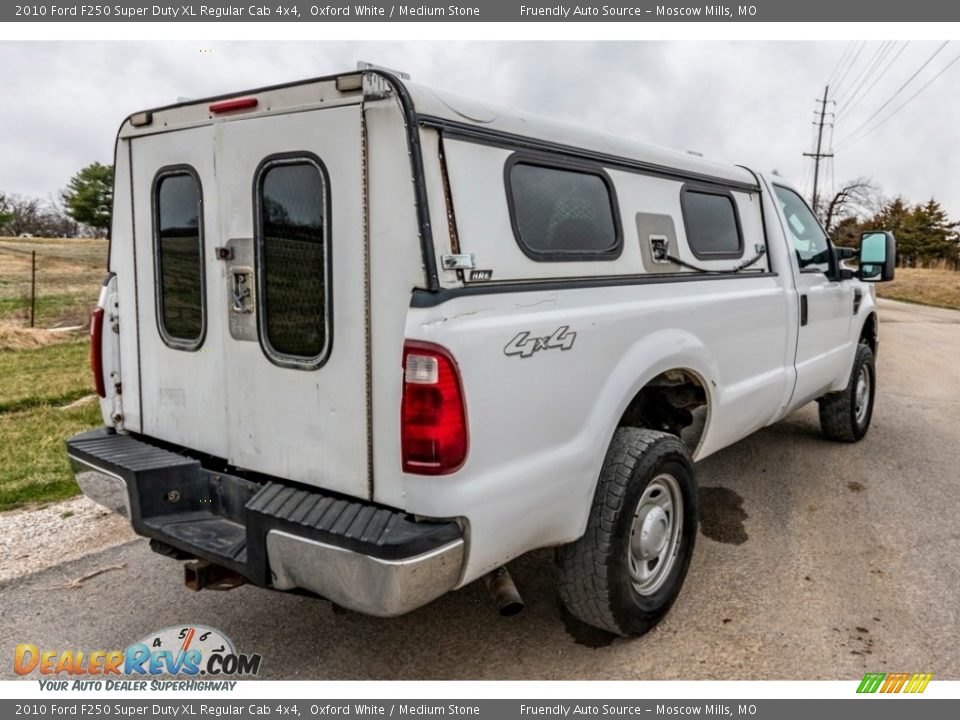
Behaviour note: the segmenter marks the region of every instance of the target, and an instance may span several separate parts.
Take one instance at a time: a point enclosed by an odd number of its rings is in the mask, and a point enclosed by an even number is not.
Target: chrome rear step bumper
[[[257,584],[281,590],[303,589],[322,596],[346,608],[377,616],[395,616],[414,610],[454,588],[459,580],[465,552],[462,530],[458,522],[419,522],[402,511],[275,481],[256,482],[230,474],[205,469],[199,461],[152,443],[149,439],[114,434],[101,429],[78,435],[67,441],[68,454],[79,486],[90,499],[129,518],[136,532],[187,554],[231,569]]]

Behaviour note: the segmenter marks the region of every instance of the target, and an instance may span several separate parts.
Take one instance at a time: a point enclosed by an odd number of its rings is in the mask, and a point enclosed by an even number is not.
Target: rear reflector
[[[152,112],[144,111],[130,116],[130,123],[135,127],[142,127],[152,124],[153,117]]]
[[[405,344],[403,357],[404,381],[401,416],[401,438],[403,471],[411,473],[433,475],[449,474],[459,469],[465,461],[468,448],[468,436],[464,395],[457,365],[448,351],[438,345],[408,340]]]
[[[91,342],[90,359],[91,367],[94,379],[94,384],[97,395],[103,399],[106,395],[105,384],[103,376],[102,349],[102,333],[104,318],[104,309],[99,307],[92,312],[91,323],[90,338]]]
[[[210,104],[208,108],[211,113],[217,114],[235,111],[251,109],[257,107],[259,100],[255,97],[247,97],[221,101]]]

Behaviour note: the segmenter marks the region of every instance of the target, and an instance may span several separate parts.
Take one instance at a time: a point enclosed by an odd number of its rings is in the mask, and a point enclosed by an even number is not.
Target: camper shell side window
[[[744,252],[743,234],[736,201],[732,193],[724,190],[687,184],[681,188],[681,211],[689,248],[696,258],[703,260],[722,259],[737,259],[742,257]]]
[[[504,169],[504,179],[512,229],[516,240],[523,253],[532,260],[543,262],[597,260],[616,260],[623,250],[623,235],[614,186],[606,172],[599,166],[591,163],[518,152],[508,157]]]
[[[280,366],[308,370],[320,368],[328,358],[332,342],[330,248],[330,198],[328,174],[321,160],[310,152],[296,152],[268,156],[262,161],[256,172],[254,183],[255,236],[258,292],[258,331],[261,345],[271,362]]]
[[[152,199],[155,268],[156,312],[159,333],[165,344],[175,349],[194,351],[202,345],[206,330],[203,205],[202,185],[196,170],[187,164],[162,167],[154,177]]]

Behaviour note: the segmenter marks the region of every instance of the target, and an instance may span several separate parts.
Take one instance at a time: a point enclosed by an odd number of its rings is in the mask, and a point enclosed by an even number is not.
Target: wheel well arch
[[[651,379],[637,391],[626,407],[618,421],[616,427],[632,427],[666,431],[678,436],[694,457],[701,445],[710,421],[711,407],[709,385],[698,372],[688,368],[673,368],[662,372]]]
[[[877,356],[879,337],[878,315],[872,311],[865,320],[859,335],[858,341],[866,344],[870,347],[874,355]]]

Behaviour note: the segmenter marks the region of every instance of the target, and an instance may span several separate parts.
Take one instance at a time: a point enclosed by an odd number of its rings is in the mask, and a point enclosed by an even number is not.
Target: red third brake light
[[[210,104],[208,108],[209,112],[216,114],[234,111],[251,109],[257,107],[259,100],[255,97],[245,97],[221,101]]]
[[[465,461],[468,447],[468,438],[465,403],[459,372],[453,357],[442,347],[428,343],[407,340],[403,355],[404,383],[401,414],[401,436],[403,471],[412,473],[432,475],[449,474],[459,469]]]
[[[94,378],[94,384],[96,392],[99,397],[104,398],[106,393],[103,375],[102,350],[102,331],[104,319],[104,308],[97,307],[92,313],[91,320],[90,338],[91,342],[90,358],[91,366]]]

